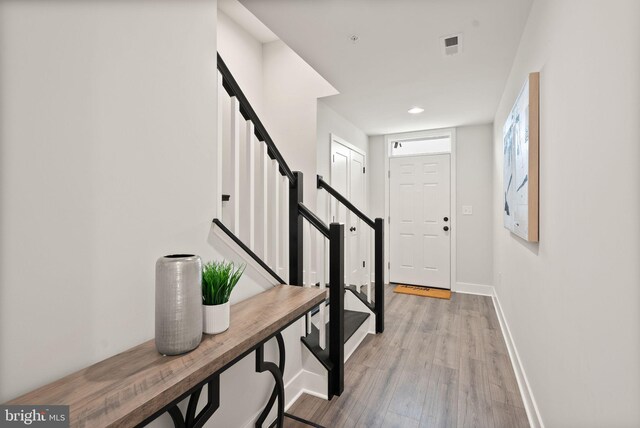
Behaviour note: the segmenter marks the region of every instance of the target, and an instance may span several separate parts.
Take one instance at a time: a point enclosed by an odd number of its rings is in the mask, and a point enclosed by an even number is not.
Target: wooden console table
[[[277,383],[256,425],[260,427],[278,398],[278,426],[282,426],[284,407],[284,389],[282,377],[285,362],[284,345],[280,332],[325,300],[326,290],[280,285],[232,306],[230,328],[225,332],[214,336],[205,335],[199,347],[189,353],[177,356],[163,356],[157,352],[153,339],[24,395],[6,404],[27,405],[70,405],[70,423],[72,427],[125,427],[145,425],[165,412],[170,414],[176,427],[201,427],[219,407],[219,374],[251,352],[256,351],[256,368],[257,372],[270,371]],[[279,348],[279,365],[264,361],[264,342],[276,337]],[[197,415],[195,410],[204,384],[208,385],[208,403]],[[176,404],[190,396],[186,415],[182,415]]]

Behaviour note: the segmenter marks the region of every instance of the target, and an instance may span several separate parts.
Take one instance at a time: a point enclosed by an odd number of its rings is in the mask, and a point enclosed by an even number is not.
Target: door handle
[[[448,231],[449,229],[449,227],[448,226],[444,226],[443,229],[444,231]]]
[[[444,217],[443,221],[444,220],[446,222],[450,219],[448,217]]]
[[[350,227],[349,231],[350,230],[352,232],[356,231],[356,227]]]

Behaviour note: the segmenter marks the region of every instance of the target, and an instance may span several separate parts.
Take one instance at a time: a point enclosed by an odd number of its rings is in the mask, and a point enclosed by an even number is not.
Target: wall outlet
[[[473,211],[472,206],[462,206],[462,214],[465,215],[472,215],[473,213]]]

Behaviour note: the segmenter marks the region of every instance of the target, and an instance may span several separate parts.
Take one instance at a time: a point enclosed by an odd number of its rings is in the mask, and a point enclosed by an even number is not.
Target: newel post
[[[303,173],[298,171],[293,172],[296,181],[290,182],[289,201],[289,284],[303,286],[303,220],[299,211],[299,203],[303,202]]]
[[[329,356],[332,363],[333,367],[329,375],[329,397],[336,395],[340,395],[344,389],[344,224],[336,223],[331,223],[329,236],[330,244],[329,287],[330,311],[329,326],[330,324],[329,345]]]
[[[384,251],[384,220],[381,218],[375,218],[374,231],[375,238],[374,249],[375,267],[374,276],[375,300],[376,326],[376,333],[382,333],[384,330]]]

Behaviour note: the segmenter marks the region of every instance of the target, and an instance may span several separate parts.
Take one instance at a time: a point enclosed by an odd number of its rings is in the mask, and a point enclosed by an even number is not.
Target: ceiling
[[[372,135],[492,122],[533,0],[243,0],[239,1],[336,88],[341,94],[322,99],[331,107],[368,134]],[[462,52],[455,56],[444,56],[440,37],[462,32]],[[406,110],[415,106],[423,107],[424,113],[410,116]],[[358,35],[357,43],[351,42],[351,35]]]
[[[279,38],[254,15],[244,7],[236,0],[218,0],[217,6],[221,10],[230,18],[251,35],[254,39],[258,40],[261,44],[272,42]]]

